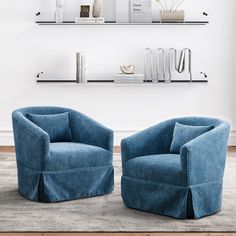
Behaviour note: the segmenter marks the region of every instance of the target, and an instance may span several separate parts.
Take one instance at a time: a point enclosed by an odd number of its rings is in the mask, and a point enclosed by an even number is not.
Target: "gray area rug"
[[[147,232],[188,231],[236,231],[236,154],[231,153],[227,160],[222,211],[215,215],[203,218],[199,220],[179,220],[125,208],[120,197],[120,181],[121,169],[120,156],[116,154],[114,158],[115,168],[115,190],[112,194],[105,196],[60,203],[50,204],[32,202],[23,198],[17,191],[17,183],[15,159],[13,154],[0,154],[0,232],[19,231],[28,231],[32,232],[37,231],[45,232],[52,231],[65,231],[82,232],[87,231],[102,232],[106,232],[110,231],[115,232],[133,232],[141,231]]]

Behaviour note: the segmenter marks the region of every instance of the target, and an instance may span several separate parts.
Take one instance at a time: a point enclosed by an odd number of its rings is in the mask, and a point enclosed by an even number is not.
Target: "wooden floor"
[[[0,233],[0,236],[236,236],[236,233]]]
[[[12,146],[0,146],[0,153],[11,153],[15,152],[15,148]]]
[[[236,232],[234,233],[229,233],[225,232],[217,233],[212,232],[196,233],[197,232],[191,233],[177,233],[173,232],[165,233],[147,233],[143,232],[137,233],[100,233],[96,232],[92,233],[85,233],[87,232],[81,233],[45,233],[1,233],[0,231],[0,236],[236,236]],[[15,151],[14,147],[0,147],[0,152],[2,152],[7,153],[7,152],[11,153]],[[229,147],[229,152],[236,152],[236,147]],[[119,153],[120,151],[120,147],[115,147],[113,152]]]

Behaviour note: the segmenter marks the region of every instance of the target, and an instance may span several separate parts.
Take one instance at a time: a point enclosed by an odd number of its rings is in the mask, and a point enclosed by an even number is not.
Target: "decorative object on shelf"
[[[192,74],[191,61],[192,53],[190,49],[186,48],[181,51],[179,61],[177,55],[178,51],[174,48],[167,50],[162,49],[164,48],[160,48],[153,50],[148,47],[145,51],[145,65],[144,67],[145,81],[151,81],[154,83],[164,80],[166,82],[170,82],[174,80],[181,81],[192,81]]]
[[[91,18],[89,17],[90,18],[85,17],[87,18],[83,17],[85,18],[77,17],[75,17],[75,23],[78,24],[103,24],[105,23],[104,18]]]
[[[116,21],[116,0],[103,0],[102,5],[103,15],[105,19],[106,22],[110,22],[115,23]]]
[[[101,17],[100,18],[96,18],[96,23],[104,24],[105,23],[105,19]]]
[[[116,0],[116,22],[119,23],[128,23],[130,20],[129,12],[130,6],[129,0]]]
[[[114,77],[114,83],[125,84],[137,84],[144,83],[144,75],[142,74],[130,74],[118,73],[120,74],[115,74]]]
[[[64,15],[64,0],[56,0],[56,8],[55,19],[56,23],[63,23]]]
[[[156,66],[157,70],[156,73],[157,77],[155,78],[154,76],[153,80],[154,82],[163,81],[161,80],[165,81],[165,50],[162,48],[158,48],[156,51],[156,62],[157,60]]]
[[[79,23],[83,24],[83,23],[87,24],[92,23],[90,24],[95,23],[96,23],[96,19],[95,18],[87,17],[75,17],[75,23]]]
[[[123,74],[134,74],[135,72],[135,65],[130,65],[126,66],[122,65],[124,66],[120,66],[120,69]]]
[[[94,0],[93,7],[93,9],[92,14],[94,18],[99,18],[101,14],[101,5],[99,0]]]
[[[184,0],[155,0],[158,2],[162,9],[160,12],[160,21],[163,22],[184,22],[185,18],[185,14],[184,11],[179,9],[179,7],[183,4]]]
[[[185,14],[183,10],[177,10],[173,11],[160,11],[160,18],[161,22],[184,22],[185,18]]]
[[[84,55],[80,52],[77,52],[76,55],[76,82],[79,83],[86,83],[87,79],[86,78],[87,69],[86,64],[86,59]]]
[[[135,23],[151,23],[152,21],[152,1],[150,0],[131,0],[130,3],[130,22]]]
[[[89,17],[90,15],[90,5],[81,5],[81,8],[80,17]]]
[[[82,55],[81,60],[81,75],[82,83],[86,83],[87,81],[87,66],[86,59],[85,55]]]
[[[152,81],[152,57],[153,59],[152,54],[152,49],[148,48],[145,49],[144,68],[145,82],[150,81]]]
[[[158,2],[162,9],[162,10],[167,11],[172,11],[179,10],[179,8],[183,3],[186,0],[156,0],[156,2]]]

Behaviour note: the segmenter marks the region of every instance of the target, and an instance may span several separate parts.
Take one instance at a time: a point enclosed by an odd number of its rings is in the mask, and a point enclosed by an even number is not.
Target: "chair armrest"
[[[25,167],[37,170],[44,170],[44,161],[47,156],[49,156],[49,146],[50,142],[48,134],[46,132],[24,117],[22,113],[18,112],[13,112],[12,117],[14,136],[15,145],[17,162]]]
[[[121,144],[122,156],[122,164],[133,158],[140,156],[169,153],[172,139],[174,122],[170,121],[166,121],[159,124],[144,130],[122,140]]]
[[[230,126],[229,124],[225,122],[219,126],[208,132],[200,136],[189,142],[182,147],[180,152],[181,158],[181,167],[182,171],[186,173],[188,180],[188,184],[191,185],[199,184],[208,182],[221,180],[223,178],[226,158]]]
[[[111,129],[107,128],[101,124],[81,113],[75,111],[71,111],[70,114],[70,125],[72,136],[72,141],[75,142],[82,143],[95,146],[100,147],[109,151],[113,152],[113,132]]]

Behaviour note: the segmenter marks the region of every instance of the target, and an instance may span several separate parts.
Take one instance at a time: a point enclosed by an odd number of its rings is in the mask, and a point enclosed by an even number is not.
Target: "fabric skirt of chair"
[[[192,218],[197,219],[209,215],[216,213],[221,210],[222,194],[222,181],[217,181],[204,184],[189,186],[180,186],[137,179],[123,176],[121,186],[122,196],[124,203],[127,207],[144,211],[158,214],[172,217],[180,219],[185,219]]]
[[[35,201],[44,202],[57,202],[71,200],[96,196],[108,194],[112,192],[114,188],[114,173],[113,166],[106,166],[78,168],[62,171],[41,172],[26,168],[22,166],[18,162],[18,187],[19,191],[22,195],[28,199]]]

